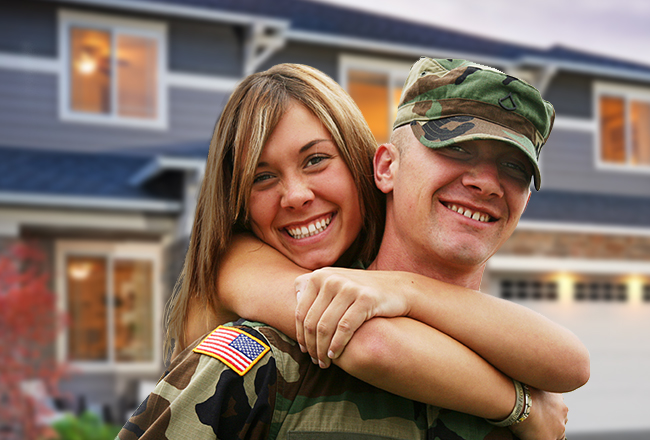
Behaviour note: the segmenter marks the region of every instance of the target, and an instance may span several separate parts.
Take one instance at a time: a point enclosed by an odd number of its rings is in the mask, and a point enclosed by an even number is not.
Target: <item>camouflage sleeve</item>
[[[190,346],[170,366],[169,370],[158,383],[154,390],[129,419],[118,435],[120,440],[143,439],[267,439],[275,404],[277,370],[271,350],[262,352],[243,373],[218,358],[197,350],[201,347],[200,343],[194,350]],[[264,344],[267,340],[256,331],[249,328],[237,327],[238,331],[245,332],[244,339],[249,334]]]

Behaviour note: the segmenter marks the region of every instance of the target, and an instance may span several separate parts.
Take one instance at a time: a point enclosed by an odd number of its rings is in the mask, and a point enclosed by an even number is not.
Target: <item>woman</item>
[[[360,113],[347,94],[333,81],[318,71],[304,66],[281,65],[246,78],[230,98],[215,129],[213,136],[190,245],[176,295],[171,302],[167,339],[176,338],[175,354],[218,324],[241,316],[269,323],[292,337],[297,334],[294,319],[295,299],[294,280],[299,275],[324,266],[349,266],[360,260],[368,263],[372,258],[381,237],[382,201],[372,179],[373,138]],[[464,351],[460,344],[448,346],[450,366],[419,382],[433,386],[416,386],[406,375],[380,376],[366,365],[360,368],[354,363],[356,347],[352,343],[337,361],[350,373],[378,386],[417,400],[493,419],[503,419],[512,410],[512,385],[499,379],[492,388],[479,378],[490,377],[492,366]],[[522,329],[499,322],[498,327],[505,332],[520,331],[525,347],[500,347],[493,352],[479,353],[513,378],[550,391],[563,392],[576,388],[583,379],[575,366],[583,355],[582,346],[573,335],[527,310],[503,301],[491,301],[488,306],[497,309],[503,306],[508,314],[520,314],[516,322],[527,321],[534,330]],[[477,387],[468,387],[468,376],[453,375],[459,358],[463,368],[473,372]],[[426,288],[454,292],[449,301],[462,289],[430,280]],[[362,273],[360,277],[390,277],[396,280],[403,275]],[[272,248],[261,243],[247,232],[253,232]],[[394,359],[379,359],[377,364],[394,362]],[[459,340],[470,347],[473,341]],[[471,291],[471,299],[481,295]]]

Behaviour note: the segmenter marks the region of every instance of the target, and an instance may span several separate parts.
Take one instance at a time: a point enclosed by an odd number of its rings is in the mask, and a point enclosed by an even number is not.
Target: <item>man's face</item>
[[[394,225],[398,236],[402,237],[403,243],[419,263],[440,264],[447,268],[472,269],[483,265],[512,234],[527,204],[530,194],[530,184],[533,168],[528,158],[518,149],[500,141],[488,140],[471,141],[439,149],[430,149],[423,145],[411,134],[402,150],[394,176],[392,195]]]

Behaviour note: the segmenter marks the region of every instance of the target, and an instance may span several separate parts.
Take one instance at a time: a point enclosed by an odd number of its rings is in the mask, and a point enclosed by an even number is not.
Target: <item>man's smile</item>
[[[457,204],[451,203],[443,203],[447,208],[464,216],[481,222],[487,222],[496,221],[496,219],[492,218],[489,214],[478,211],[474,211],[466,207]]]

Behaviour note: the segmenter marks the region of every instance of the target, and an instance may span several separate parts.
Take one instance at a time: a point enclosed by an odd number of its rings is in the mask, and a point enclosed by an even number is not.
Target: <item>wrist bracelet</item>
[[[524,391],[525,397],[525,401],[524,410],[514,423],[517,424],[522,422],[527,419],[530,414],[531,409],[532,405],[532,398],[530,394],[530,390],[526,384],[521,384]]]
[[[522,422],[529,416],[532,403],[528,386],[519,382],[520,381],[513,380],[516,393],[516,400],[515,405],[510,415],[503,420],[497,421],[486,419],[489,423],[499,427],[506,427]]]

